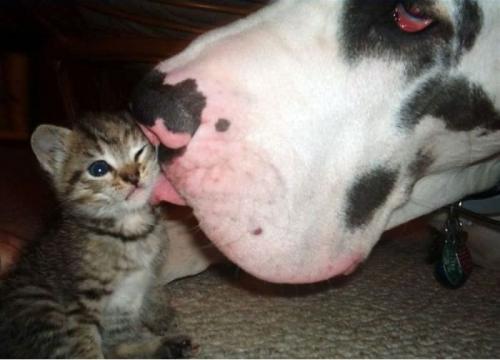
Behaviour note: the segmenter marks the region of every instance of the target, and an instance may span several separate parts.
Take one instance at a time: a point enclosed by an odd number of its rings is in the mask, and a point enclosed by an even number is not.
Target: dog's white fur
[[[276,2],[246,19],[204,35],[179,55],[160,64],[157,69],[166,75],[165,83],[174,85],[186,79],[195,79],[199,90],[208,98],[201,125],[184,154],[166,168],[167,177],[193,208],[203,230],[227,256],[252,274],[267,280],[279,282],[311,282],[349,271],[367,256],[382,232],[495,184],[500,175],[500,131],[488,131],[480,126],[471,130],[455,130],[448,128],[445,120],[429,115],[423,116],[410,131],[398,126],[403,106],[425,82],[436,76],[461,77],[481,87],[498,112],[500,105],[500,82],[497,75],[500,69],[500,5],[494,1],[478,1],[482,18],[482,28],[472,48],[451,65],[437,53],[432,65],[414,77],[408,77],[406,59],[395,56],[367,56],[352,62],[346,59],[340,37],[345,14],[344,1],[317,0],[313,1],[284,0]],[[346,210],[350,205],[349,195],[359,178],[377,168],[394,170],[397,174],[391,192],[362,225],[353,227],[346,224]],[[454,28],[455,34],[451,41],[452,54],[460,48],[456,35],[460,1],[442,0],[437,6],[440,16]],[[416,179],[408,166],[422,153],[432,159]],[[229,119],[232,125],[226,133],[213,132],[214,123],[220,118]],[[205,262],[187,269],[187,273],[197,272],[206,266]],[[367,186],[366,195],[381,190]]]

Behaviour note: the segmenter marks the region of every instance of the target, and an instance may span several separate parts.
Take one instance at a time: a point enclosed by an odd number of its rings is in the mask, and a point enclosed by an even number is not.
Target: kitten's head
[[[41,125],[36,129],[31,138],[32,148],[41,165],[51,176],[57,194],[66,209],[70,208],[84,214],[97,216],[106,215],[116,215],[122,212],[133,211],[146,205],[159,171],[155,150],[130,116],[124,112],[120,114],[95,114],[84,117],[74,126],[73,130],[51,125]]]

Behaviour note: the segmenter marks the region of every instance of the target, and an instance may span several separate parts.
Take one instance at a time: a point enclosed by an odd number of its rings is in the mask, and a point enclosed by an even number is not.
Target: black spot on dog
[[[259,227],[259,228],[254,229],[252,232],[253,235],[257,236],[262,234],[263,233],[263,229]]]
[[[463,1],[460,5],[458,13],[461,15],[458,20],[457,29],[457,35],[459,42],[459,51],[461,54],[464,50],[468,51],[472,48],[479,33],[482,27],[482,13],[476,1],[469,0],[471,1]]]
[[[220,132],[224,132],[227,131],[231,124],[229,120],[221,118],[222,119],[219,119],[215,125],[215,127],[216,131]]]
[[[388,58],[405,62],[408,76],[415,76],[423,70],[431,66],[437,61],[443,61],[448,62],[452,54],[452,47],[451,42],[454,32],[452,24],[444,19],[435,22],[421,32],[409,33],[402,31],[394,21],[393,12],[399,2],[407,3],[406,1],[384,0],[349,0],[344,4],[340,38],[340,43],[347,61],[353,63],[365,58]],[[433,1],[425,0],[419,0],[417,6],[431,16],[437,16]]]
[[[421,86],[403,106],[401,114],[402,126],[410,129],[416,126],[424,116],[429,115],[440,119],[445,122],[447,129],[454,131],[469,131],[473,129],[480,128],[491,131],[500,130],[500,115],[496,110],[492,102],[482,88],[478,85],[472,83],[462,77],[451,77],[437,76],[425,82]]]
[[[380,167],[370,171],[359,178],[354,184],[348,192],[347,198],[346,221],[348,228],[355,229],[367,224],[371,219],[375,211],[384,203],[394,187],[398,175],[397,171]]]
[[[206,105],[206,99],[204,95],[197,90],[197,85],[195,79],[188,79],[174,85],[163,84],[166,75],[156,70],[151,70],[137,86],[133,92],[130,107],[131,112],[139,122],[147,126],[152,126],[157,118],[162,118],[167,129],[173,132],[180,132],[192,134],[197,130],[201,121],[201,114]]]
[[[409,177],[414,179],[417,180],[423,176],[430,165],[433,163],[434,159],[430,156],[419,152],[416,157],[410,164],[408,168],[409,176]]]

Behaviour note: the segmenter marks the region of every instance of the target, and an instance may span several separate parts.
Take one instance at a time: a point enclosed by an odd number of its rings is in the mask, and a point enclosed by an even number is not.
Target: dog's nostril
[[[263,229],[260,227],[257,228],[252,231],[253,236],[254,235],[257,236],[262,234],[263,233]]]
[[[231,124],[229,120],[221,118],[222,119],[219,119],[215,125],[215,127],[216,131],[220,132],[224,132],[227,131]]]
[[[135,88],[130,104],[130,110],[139,123],[148,127],[158,126],[158,120],[160,120],[167,131],[173,134],[186,134],[193,135],[200,125],[201,119],[201,114],[206,105],[206,99],[203,93],[198,90],[198,86],[195,79],[187,79],[175,84],[165,84],[166,74],[155,69],[148,73]]]

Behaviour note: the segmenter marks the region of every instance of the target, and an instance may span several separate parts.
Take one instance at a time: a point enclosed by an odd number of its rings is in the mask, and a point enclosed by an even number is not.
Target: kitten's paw
[[[160,346],[157,350],[154,355],[155,358],[191,358],[194,354],[197,349],[197,347],[193,345],[190,338],[185,336],[179,336],[173,337],[165,338]]]
[[[172,334],[177,332],[179,327],[179,323],[174,309],[164,305],[163,308],[152,310],[142,316],[142,321],[144,325],[149,331],[158,336],[163,336],[168,333]]]

